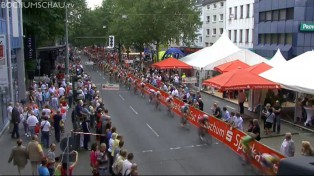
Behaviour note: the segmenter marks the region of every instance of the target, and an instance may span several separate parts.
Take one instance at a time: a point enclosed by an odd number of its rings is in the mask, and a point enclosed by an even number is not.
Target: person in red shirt
[[[63,162],[62,164],[61,171],[61,176],[72,176],[72,174],[73,170],[76,165],[78,161],[78,152],[76,151],[71,152],[73,153],[77,156],[76,157],[75,161],[71,164],[69,168],[68,169],[68,164],[67,162]]]

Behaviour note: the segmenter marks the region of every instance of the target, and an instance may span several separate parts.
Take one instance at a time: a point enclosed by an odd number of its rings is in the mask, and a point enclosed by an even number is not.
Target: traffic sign
[[[107,83],[106,84],[102,84],[102,90],[119,90],[119,84],[115,84]]]

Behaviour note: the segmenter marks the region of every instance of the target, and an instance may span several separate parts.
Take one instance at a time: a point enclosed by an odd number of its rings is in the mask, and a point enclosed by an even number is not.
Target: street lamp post
[[[65,36],[66,40],[66,55],[65,62],[66,74],[68,77],[69,73],[69,54],[68,47],[69,49],[68,40],[68,8],[66,4],[65,11],[66,15],[65,13],[66,18],[65,27],[66,32]]]

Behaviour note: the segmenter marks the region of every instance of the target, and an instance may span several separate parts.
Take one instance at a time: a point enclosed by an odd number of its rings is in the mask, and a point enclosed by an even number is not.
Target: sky
[[[88,9],[89,8],[93,8],[92,9],[96,6],[100,6],[102,2],[102,0],[86,0],[87,4]]]

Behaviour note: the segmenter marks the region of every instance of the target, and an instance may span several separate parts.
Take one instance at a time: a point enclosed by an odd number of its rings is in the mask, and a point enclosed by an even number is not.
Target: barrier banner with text
[[[227,123],[217,118],[216,118],[209,114],[206,115],[210,116],[207,131],[210,135],[214,137],[218,140],[222,142],[229,147],[240,156],[244,155],[243,148],[241,144],[241,138],[247,135],[243,132],[235,128],[233,128]],[[262,170],[263,167],[260,161],[260,155],[264,153],[268,153],[269,154],[278,156],[280,158],[285,158],[282,154],[271,148],[257,141],[253,141],[251,144],[251,147],[254,159],[252,162],[254,166]],[[190,106],[189,122],[199,128],[198,119],[206,113],[194,107]],[[149,84],[145,84],[145,92],[148,93],[150,89],[161,92],[161,103],[166,105],[166,100],[169,94]],[[181,108],[185,103],[180,100],[174,97],[173,107],[173,111],[181,117],[182,117]],[[130,74],[129,76],[134,80],[136,79],[139,81],[141,80],[135,77],[135,76]]]

